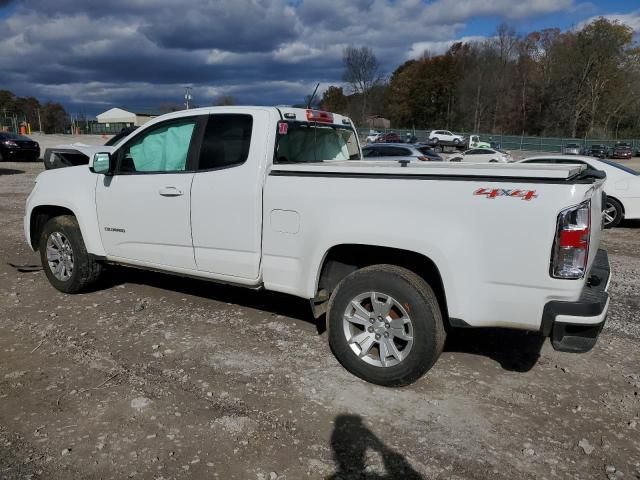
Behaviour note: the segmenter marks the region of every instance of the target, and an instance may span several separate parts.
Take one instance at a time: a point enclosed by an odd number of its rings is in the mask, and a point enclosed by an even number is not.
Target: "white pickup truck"
[[[374,383],[395,387],[411,383],[432,367],[442,350],[449,327],[506,327],[536,331],[550,337],[556,350],[587,351],[594,345],[607,315],[609,268],[606,252],[598,249],[601,233],[602,173],[572,165],[510,165],[386,162],[364,161],[352,122],[341,115],[305,109],[258,107],[217,107],[182,111],[158,117],[129,136],[112,151],[97,153],[88,165],[52,170],[40,174],[26,205],[24,225],[28,245],[39,251],[49,283],[64,293],[76,293],[96,280],[105,264],[121,264],[248,287],[283,292],[310,300],[315,316],[326,314],[329,343],[338,360],[353,374]]]

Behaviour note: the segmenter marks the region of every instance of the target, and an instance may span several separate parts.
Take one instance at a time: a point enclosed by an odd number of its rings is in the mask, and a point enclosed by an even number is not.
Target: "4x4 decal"
[[[489,199],[494,199],[498,197],[512,197],[519,198],[523,200],[528,201],[538,197],[535,190],[506,189],[484,188],[480,188],[474,192],[474,196],[484,196]]]

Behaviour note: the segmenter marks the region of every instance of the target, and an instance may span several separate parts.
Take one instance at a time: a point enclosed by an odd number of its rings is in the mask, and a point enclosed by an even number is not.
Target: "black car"
[[[28,160],[31,161],[37,160],[40,156],[40,147],[38,143],[25,136],[13,133],[5,132],[0,132],[0,161]]]
[[[609,150],[607,146],[602,144],[595,144],[590,147],[588,151],[588,155],[593,157],[600,158],[607,158],[608,154],[609,154]]]

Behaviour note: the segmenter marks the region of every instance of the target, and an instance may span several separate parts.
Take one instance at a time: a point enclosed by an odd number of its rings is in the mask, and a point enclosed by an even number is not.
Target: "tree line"
[[[462,131],[526,135],[618,138],[640,136],[640,49],[634,42],[632,29],[625,24],[600,18],[575,30],[546,29],[520,36],[508,25],[501,25],[494,36],[484,41],[454,43],[442,56],[425,52],[420,58],[403,63],[386,79],[381,75],[380,64],[369,47],[348,47],[344,52],[344,80],[347,88],[332,86],[325,91],[321,101],[322,108],[349,115],[362,126],[367,115],[380,115],[390,119],[394,128],[443,128]]]
[[[69,125],[69,117],[63,106],[56,102],[49,101],[41,104],[39,100],[34,97],[20,97],[7,90],[0,90],[0,129],[5,128],[18,128],[23,122],[31,125],[32,130],[38,130],[41,128],[46,133],[64,133]]]

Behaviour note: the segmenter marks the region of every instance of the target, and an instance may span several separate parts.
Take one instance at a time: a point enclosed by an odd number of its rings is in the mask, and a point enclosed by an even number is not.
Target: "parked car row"
[[[633,157],[633,152],[631,144],[624,142],[619,142],[611,148],[603,144],[592,144],[590,147],[584,148],[578,143],[569,143],[562,148],[562,153],[565,155],[585,155],[600,158],[629,159]]]

